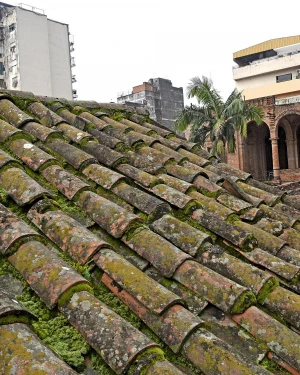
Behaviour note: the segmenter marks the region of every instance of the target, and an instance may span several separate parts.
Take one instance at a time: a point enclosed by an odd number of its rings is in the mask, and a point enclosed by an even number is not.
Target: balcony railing
[[[76,66],[75,62],[75,58],[73,57],[71,57],[71,67],[75,67]]]
[[[277,99],[275,101],[275,105],[284,105],[289,104],[300,103],[300,96],[295,96],[293,97]]]

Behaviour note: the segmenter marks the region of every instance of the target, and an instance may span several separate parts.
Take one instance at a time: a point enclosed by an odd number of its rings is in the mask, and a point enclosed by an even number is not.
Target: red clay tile
[[[39,214],[33,207],[28,214],[30,218],[39,229],[74,260],[79,263],[84,264],[90,260],[93,255],[103,247],[110,248],[111,246],[105,241],[91,232],[83,226],[63,212],[61,211],[51,211]]]
[[[143,125],[143,127],[145,127],[151,130],[153,130],[163,137],[170,135],[172,132],[167,130],[145,121],[144,117],[134,114],[130,116],[130,120],[134,122],[136,122]]]
[[[187,338],[193,331],[199,327],[202,322],[199,318],[195,316],[183,307],[177,304],[169,307],[159,316],[158,316],[142,305],[140,301],[123,289],[108,276],[105,273],[102,278],[102,282],[116,295],[152,330],[170,347],[173,352],[178,353]]]
[[[4,324],[1,322],[1,318],[6,318],[10,317],[11,322],[15,320],[16,322],[25,317],[31,318],[35,319],[35,316],[20,303],[6,292],[6,289],[3,289],[0,285],[0,324]],[[1,364],[1,360],[0,358],[0,362]]]
[[[195,292],[205,297],[205,299],[222,310],[227,313],[235,313],[245,311],[246,308],[255,303],[255,297],[252,292],[238,284],[203,266],[195,261],[188,260],[178,267],[173,277],[176,280]]]
[[[78,373],[73,370],[60,359],[38,339],[36,335],[25,325],[21,323],[14,323],[0,326],[0,334],[1,338],[0,343],[0,363],[3,374],[7,374],[22,375],[26,374],[53,375],[75,375]]]
[[[266,348],[259,344],[252,336],[248,334],[235,322],[227,315],[217,308],[213,306],[209,305],[200,315],[201,319],[204,320],[205,328],[212,333],[217,337],[222,340],[228,344],[241,354],[252,362],[257,363],[261,362],[265,356],[267,352]]]
[[[179,304],[184,301],[176,295],[165,288],[138,269],[112,250],[106,249],[102,249],[99,253],[94,256],[94,260],[98,267],[99,267],[109,275],[120,287],[125,289],[131,296],[139,301],[143,305],[152,312],[156,314],[160,314],[166,310],[171,306],[175,304]]]
[[[300,268],[281,259],[269,253],[258,248],[257,248],[249,253],[244,253],[244,256],[254,264],[258,264],[270,270],[276,274],[287,280],[292,281],[295,277],[298,279],[300,275]]]
[[[129,151],[124,153],[128,159],[130,164],[134,167],[142,170],[145,172],[152,174],[164,173],[165,171],[163,164],[160,162],[156,162],[134,152]]]
[[[116,166],[116,169],[128,177],[132,178],[134,180],[139,184],[145,187],[149,187],[153,186],[158,183],[162,183],[159,178],[137,168],[128,164],[121,164]]]
[[[163,181],[162,182],[170,187],[179,191],[184,194],[187,194],[190,189],[196,189],[196,186],[185,181],[179,179],[175,177],[167,175],[168,174],[159,174],[159,178]]]
[[[222,183],[224,180],[225,179],[221,176],[213,172],[206,168],[203,168],[195,164],[188,162],[184,162],[183,165],[186,168],[194,172],[194,173],[199,172],[205,177],[209,179],[211,182],[216,183]]]
[[[280,236],[281,235],[283,231],[283,227],[282,222],[278,221],[268,218],[264,217],[255,223],[254,226],[263,230],[267,232],[272,235],[276,236]]]
[[[90,134],[95,138],[97,139],[99,143],[107,147],[112,149],[116,149],[125,148],[125,144],[120,140],[111,136],[108,135],[103,132],[96,129],[91,129],[87,131]]]
[[[208,179],[202,176],[197,176],[193,181],[193,183],[201,193],[205,195],[214,197],[216,198],[222,192],[224,192],[224,189],[218,185],[214,183]]]
[[[281,259],[296,266],[300,267],[300,253],[298,249],[295,249],[285,245],[277,254],[276,256]]]
[[[255,237],[257,241],[258,247],[274,255],[276,255],[281,248],[286,244],[283,240],[257,227],[241,221],[235,221],[233,225],[249,233],[252,233],[254,237]]]
[[[166,277],[171,277],[179,266],[187,259],[191,258],[189,255],[183,252],[165,239],[149,230],[143,230],[136,234],[130,239],[122,238],[123,242],[127,244],[131,248],[144,258],[148,260],[152,264]]]
[[[125,119],[121,119],[119,122],[133,129],[137,132],[143,134],[147,135],[151,135],[153,132],[153,131],[132,121]]]
[[[204,227],[211,231],[215,233],[222,238],[223,238],[235,245],[246,251],[251,251],[257,246],[257,242],[253,235],[245,230],[236,227],[232,224],[225,221],[219,218],[217,213],[211,214],[202,210],[198,209],[192,213],[191,218]]]
[[[91,139],[92,141],[93,137],[90,134],[84,131],[79,130],[75,127],[65,123],[58,124],[56,128],[63,133],[65,137],[69,139],[73,142],[77,144],[80,144],[82,140],[87,140]]]
[[[218,202],[227,207],[233,210],[238,214],[244,214],[244,215],[249,211],[252,206],[252,205],[245,201],[229,194],[227,193],[223,193],[216,198]]]
[[[180,165],[176,165],[171,164],[166,166],[167,173],[171,175],[187,182],[192,183],[197,176],[201,175],[202,172],[196,171],[196,172],[189,169],[181,166]]]
[[[104,121],[91,114],[87,112],[83,112],[78,116],[80,117],[86,120],[87,120],[95,125],[97,129],[101,131],[102,130],[108,127],[107,123]]]
[[[203,210],[207,211],[208,212],[217,214],[220,219],[226,220],[230,215],[234,213],[235,212],[219,203],[214,199],[206,196],[198,192],[194,191],[191,191],[187,194],[191,197],[197,200],[201,205]]]
[[[238,186],[244,190],[247,194],[252,195],[260,199],[261,199],[267,204],[271,206],[273,206],[280,202],[280,196],[275,195],[262,190],[254,187],[245,183],[241,182],[237,182]]]
[[[197,367],[207,375],[271,375],[271,373],[263,368],[249,363],[238,353],[232,349],[233,348],[209,332],[203,329],[201,329],[189,337],[183,348],[182,353],[189,360]]]
[[[219,163],[215,166],[223,173],[224,173],[235,176],[236,177],[240,180],[242,181],[246,181],[251,175],[248,173],[233,167],[227,164],[223,163]]]
[[[288,373],[292,374],[293,375],[300,375],[300,371],[298,371],[287,363],[285,362],[280,358],[274,354],[270,352],[268,354],[268,358],[283,368],[288,371]]]
[[[158,142],[157,140],[151,137],[132,131],[126,132],[117,130],[113,128],[112,128],[105,130],[105,133],[122,141],[127,145],[131,147],[135,147],[141,145],[146,145],[150,146],[153,144]]]
[[[185,161],[189,159],[176,151],[175,151],[168,147],[163,144],[157,142],[151,146],[153,147],[153,148],[165,154],[169,155],[176,160],[177,163],[180,164]]]
[[[109,309],[103,303],[87,292],[80,292],[73,295],[69,302],[60,309],[74,327],[75,326],[87,341],[104,359],[117,374],[124,374],[139,353],[142,353],[145,349],[158,346],[126,321]]]
[[[132,130],[132,128],[117,121],[112,119],[104,114],[102,114],[101,119],[102,119],[114,129],[125,133],[131,130]]]
[[[164,277],[156,268],[151,266],[152,267],[148,267],[145,273],[153,279],[158,282],[163,286],[183,299],[187,308],[195,315],[199,315],[199,313],[209,304],[205,299],[200,297],[199,295],[192,291],[173,279],[169,279]]]
[[[105,146],[100,144],[93,141],[90,141],[85,144],[82,148],[87,152],[94,156],[99,162],[109,167],[113,167],[118,164],[122,162],[123,163],[127,162],[126,156],[125,158],[123,154],[122,154],[116,151],[112,150]]]
[[[21,165],[21,163],[0,149],[0,168],[9,164],[16,166],[17,165]]]
[[[98,163],[96,159],[92,156],[81,150],[59,139],[55,139],[47,142],[47,146],[54,152],[64,159],[71,165],[76,169],[84,168],[88,165],[94,163]]]
[[[139,189],[129,185],[124,182],[116,184],[111,190],[114,193],[121,198],[135,207],[140,211],[147,214],[147,215],[151,215],[151,221],[156,219],[167,213],[171,213],[172,211],[171,207],[163,201]]]
[[[81,172],[84,174],[89,178],[94,181],[99,185],[106,189],[110,189],[118,182],[122,180],[125,181],[126,179],[124,176],[112,170],[102,166],[98,164],[91,164]]]
[[[41,141],[44,142],[48,140],[48,138],[60,138],[62,139],[63,137],[59,131],[55,130],[55,128],[47,128],[47,127],[35,122],[28,122],[21,128],[24,130]]]
[[[48,116],[50,117],[51,121],[51,126],[55,126],[65,121],[64,120],[64,119],[39,102],[34,102],[29,105],[29,107],[30,111],[35,115],[42,120],[44,118]]]
[[[65,262],[60,258],[56,252],[45,247],[42,243],[35,241],[29,241],[21,246],[16,253],[10,256],[9,260],[12,264],[21,274],[30,286],[38,295],[49,308],[53,308],[57,303],[60,297],[69,289],[79,284],[84,287],[90,285],[82,276],[77,273]]]
[[[199,260],[201,264],[230,279],[248,288],[256,295],[258,299],[270,292],[278,285],[278,280],[265,272],[244,262],[243,261],[228,254],[218,246],[206,244],[203,250],[205,250],[197,260]]]
[[[288,216],[284,214],[283,214],[275,209],[276,205],[274,208],[261,204],[259,207],[265,214],[266,215],[270,218],[277,221],[280,221],[283,227],[285,228],[289,227],[293,227],[295,224],[299,226],[300,220],[300,216],[296,217]]]
[[[41,236],[36,232],[28,225],[17,216],[0,203],[0,251],[2,254],[6,254],[10,252],[10,248],[15,242],[20,240],[30,238],[34,239],[37,238],[41,238]]]
[[[77,193],[91,187],[80,179],[69,172],[65,170],[59,166],[53,165],[43,170],[42,173],[43,177],[61,192],[65,196],[70,200],[74,198]]]
[[[273,318],[257,308],[252,306],[242,314],[233,316],[233,319],[250,333],[257,339],[268,346],[269,349],[298,370],[300,370],[300,336]]]
[[[146,146],[137,150],[136,154],[143,158],[144,158],[150,162],[151,163],[157,163],[163,165],[168,162],[175,161],[175,160],[171,155],[167,155],[150,147]]]
[[[35,119],[27,114],[21,110],[13,103],[9,100],[5,99],[1,99],[0,102],[0,114],[6,118],[9,123],[17,127],[18,128],[22,127],[24,124],[30,121],[35,121]]]
[[[159,361],[149,367],[146,371],[145,375],[184,375],[184,373],[179,370],[179,369],[169,362],[167,361]]]
[[[180,154],[186,157],[190,160],[190,162],[197,165],[201,167],[204,167],[211,164],[210,161],[205,158],[188,151],[183,148],[179,148],[178,151]]]
[[[54,162],[58,163],[55,158],[45,152],[29,142],[23,139],[16,139],[10,143],[9,147],[11,151],[15,153],[21,160],[33,170],[36,171],[38,170],[47,163]]]
[[[182,209],[190,208],[192,209],[193,207],[197,208],[197,204],[196,200],[188,195],[186,195],[177,190],[173,189],[173,188],[163,184],[159,184],[150,189],[151,192],[165,200],[169,203],[177,208]]]
[[[138,216],[110,201],[90,191],[86,191],[81,193],[77,203],[97,224],[108,232],[115,237],[119,238],[134,224],[136,225],[141,220]]]
[[[172,141],[178,143],[180,146],[181,147],[186,149],[190,151],[196,146],[198,146],[197,143],[190,142],[184,139],[175,137],[171,137]]]
[[[262,304],[266,307],[272,312],[277,314],[285,319],[289,323],[295,327],[296,329],[300,329],[300,296],[282,287],[278,286],[270,293],[266,297],[266,298]]]
[[[4,142],[3,143],[10,139],[10,137],[16,134],[24,134],[22,131],[4,121],[0,119],[0,142]]]
[[[151,228],[156,232],[167,239],[171,242],[176,246],[180,248],[185,252],[193,256],[197,255],[200,252],[203,245],[208,242],[212,242],[210,236],[205,233],[200,231],[181,221],[169,215],[165,215],[151,224]]]
[[[247,221],[251,221],[251,222],[263,216],[263,211],[257,208],[253,208],[255,207],[251,208],[241,215],[240,216],[241,219]]]
[[[19,206],[24,206],[24,205],[32,203],[37,199],[43,196],[51,197],[53,195],[45,189],[23,171],[19,168],[10,168],[5,170],[0,173],[0,182],[3,188],[12,198]]]

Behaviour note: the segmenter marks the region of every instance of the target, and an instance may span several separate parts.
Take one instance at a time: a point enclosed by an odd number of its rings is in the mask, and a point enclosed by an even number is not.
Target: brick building
[[[259,127],[254,123],[248,123],[248,135],[245,140],[238,136],[237,149],[235,154],[228,154],[228,163],[236,167],[249,172],[258,179],[263,180],[274,178],[275,180],[288,181],[300,180],[300,44],[300,36],[294,36],[275,39],[264,42],[234,53],[233,58],[237,65],[233,70],[233,76],[237,88],[244,93],[245,99],[264,108],[265,114],[264,123]]]

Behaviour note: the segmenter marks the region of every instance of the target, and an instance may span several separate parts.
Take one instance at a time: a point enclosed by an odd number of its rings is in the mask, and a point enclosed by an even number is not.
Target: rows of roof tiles
[[[93,295],[93,285],[64,261],[49,243],[53,243],[64,253],[80,265],[89,265],[91,273],[100,271],[100,281],[117,297],[175,353],[179,354],[205,374],[267,374],[271,372],[259,365],[266,357],[293,375],[300,372],[300,299],[299,295],[300,247],[300,202],[254,179],[248,174],[226,165],[192,143],[177,137],[169,131],[147,121],[142,115],[126,113],[117,121],[100,107],[43,98],[14,97],[4,92],[0,98],[0,186],[25,213],[27,223],[1,203],[0,210],[0,251],[23,277],[49,309],[59,309],[116,374],[182,374],[181,370],[165,359],[160,346],[119,316]],[[76,373],[44,346],[30,327],[31,314],[3,288],[1,294],[0,315],[12,318],[3,320],[0,348],[0,363],[9,373],[33,373],[34,365],[44,374],[67,374]],[[66,212],[55,200],[55,188],[72,205],[78,207],[88,219],[80,220]],[[35,351],[28,350],[32,345],[42,349]]]

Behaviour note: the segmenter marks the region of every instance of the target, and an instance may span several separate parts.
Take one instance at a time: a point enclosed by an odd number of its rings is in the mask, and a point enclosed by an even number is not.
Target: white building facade
[[[73,42],[70,38],[68,25],[48,19],[42,10],[35,8],[26,9],[21,6],[14,7],[0,2],[0,88],[16,90],[30,91],[37,95],[56,97],[62,97],[69,99],[76,97],[76,91],[71,85],[76,81],[75,77],[72,73],[72,66],[75,66],[74,59],[71,55],[73,48]]]

